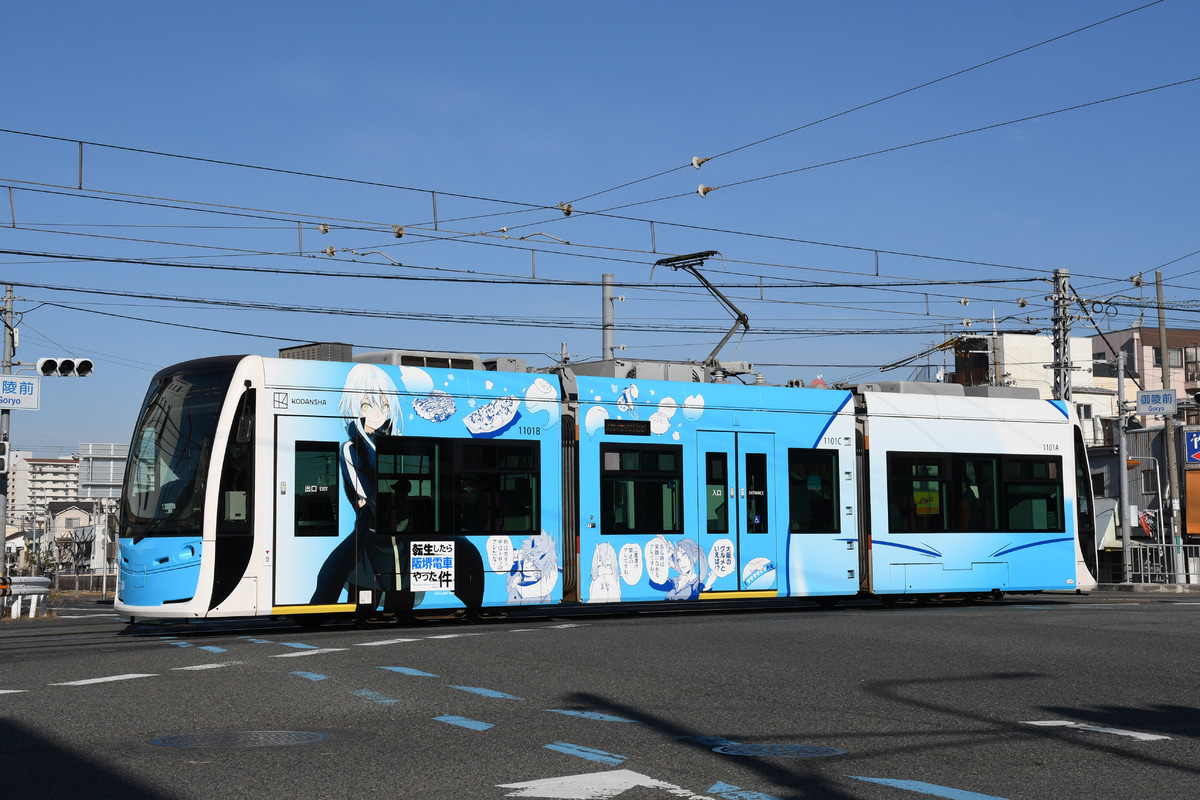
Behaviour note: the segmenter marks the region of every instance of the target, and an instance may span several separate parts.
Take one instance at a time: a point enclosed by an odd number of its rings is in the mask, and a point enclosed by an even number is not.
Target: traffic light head
[[[62,358],[40,358],[37,363],[37,372],[44,377],[60,376],[67,377],[71,376],[86,377],[92,374],[94,367],[93,360],[86,358],[75,358],[66,357]]]
[[[4,474],[9,471],[10,449],[10,443],[7,441],[0,441],[0,474]]]

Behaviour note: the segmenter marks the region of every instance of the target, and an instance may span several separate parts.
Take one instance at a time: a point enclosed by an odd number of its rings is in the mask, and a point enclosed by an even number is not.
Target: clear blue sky
[[[1049,331],[1048,281],[1056,267],[1069,269],[1074,287],[1088,299],[1153,297],[1153,272],[1162,268],[1172,327],[1195,327],[1200,268],[1200,81],[1145,91],[1200,77],[1200,3],[1168,0],[1077,33],[1071,32],[1139,7],[1137,0],[960,2],[956,0],[821,2],[768,3],[18,3],[5,10],[0,151],[0,281],[16,286],[21,362],[67,353],[96,359],[93,378],[44,381],[41,412],[12,412],[12,443],[48,455],[73,453],[81,442],[127,442],[145,385],[156,369],[185,359],[227,353],[263,353],[306,340],[521,356],[545,366],[564,342],[576,360],[600,357],[601,274],[621,283],[617,340],[631,357],[703,360],[732,320],[687,274],[649,267],[663,256],[717,249],[704,271],[750,316],[751,334],[731,340],[721,358],[752,361],[771,382],[877,378],[879,369],[993,317]],[[1104,323],[1117,330],[1135,323],[1139,309],[1126,305]],[[946,80],[953,73],[1062,37]],[[1141,271],[1148,277],[1143,291],[1128,280]],[[696,171],[691,158],[718,156]],[[360,274],[442,280],[386,280]]]

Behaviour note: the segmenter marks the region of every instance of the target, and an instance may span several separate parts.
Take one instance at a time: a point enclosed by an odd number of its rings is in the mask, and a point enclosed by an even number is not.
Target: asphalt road
[[[894,610],[863,603],[824,612],[804,603],[785,610],[533,618],[303,631],[287,623],[123,626],[108,607],[83,602],[59,609],[58,619],[0,622],[0,783],[5,797],[221,798],[226,797],[347,798],[724,798],[738,800],[801,798],[1180,798],[1197,796],[1200,785],[1200,612],[1200,596],[1038,595],[979,605],[940,605]]]

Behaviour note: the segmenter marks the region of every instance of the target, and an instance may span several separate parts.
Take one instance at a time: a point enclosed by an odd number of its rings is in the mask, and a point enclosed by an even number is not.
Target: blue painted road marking
[[[191,647],[194,646],[190,643],[182,641],[172,641],[170,642],[173,646],[182,647]]]
[[[243,638],[252,643],[260,644],[265,643],[272,643],[272,641],[270,640],[246,636],[239,638]]]
[[[301,643],[290,643],[284,642],[283,645],[287,647],[298,649],[318,649],[317,647],[312,645]]]
[[[522,698],[517,697],[504,693],[493,690],[483,688],[462,686],[450,686],[453,688],[487,697],[499,699],[503,699],[522,700]]]
[[[380,667],[383,669],[405,675],[421,677],[438,677],[437,675],[406,667]]]
[[[739,787],[727,784],[722,782],[719,782],[707,790],[710,793],[716,794],[724,800],[781,800],[774,796],[749,790],[744,790]]]
[[[609,715],[597,712],[555,709],[547,709],[548,712],[598,721],[642,724],[637,721],[617,716]]]
[[[203,646],[199,649],[215,653],[220,653],[227,652],[226,648],[222,648],[214,646]]]
[[[353,692],[352,694],[382,705],[389,705],[394,704],[399,701],[387,697],[377,692],[366,689],[361,689]]]
[[[591,748],[562,742],[544,745],[545,748],[590,760],[611,765],[620,765],[626,757]]]
[[[486,730],[494,726],[491,724],[457,716],[435,716],[434,720],[470,729],[480,731]]]
[[[313,681],[325,680],[327,676],[317,673],[300,671],[296,671],[291,674]]]
[[[919,781],[886,779],[857,776],[846,776],[859,780],[893,787],[924,794],[956,800],[1008,800],[1005,798],[946,787]]]

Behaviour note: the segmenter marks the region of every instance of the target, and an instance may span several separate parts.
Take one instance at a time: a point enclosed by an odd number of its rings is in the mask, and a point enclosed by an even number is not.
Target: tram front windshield
[[[124,480],[122,537],[138,539],[149,536],[199,536],[202,531],[205,492],[218,420],[230,385],[234,363],[205,369],[166,371],[157,376],[151,385],[140,413]]]

